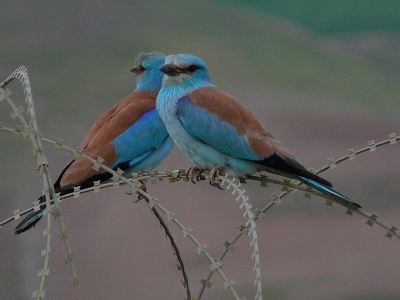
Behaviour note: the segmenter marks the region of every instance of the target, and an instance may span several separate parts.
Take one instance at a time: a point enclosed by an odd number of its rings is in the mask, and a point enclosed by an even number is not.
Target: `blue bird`
[[[100,157],[104,159],[103,164],[115,170],[119,168],[124,171],[124,176],[130,176],[134,172],[149,170],[157,167],[173,148],[174,144],[159,116],[158,112],[155,107],[157,94],[160,89],[163,75],[159,68],[164,62],[166,56],[159,52],[141,53],[136,59],[135,66],[131,71],[137,74],[137,86],[134,92],[116,104],[104,113],[93,125],[81,146],[84,150],[84,154],[94,159]],[[98,172],[92,168],[93,164],[86,159],[82,158],[78,160],[71,160],[61,173],[54,185],[55,192],[63,195],[72,192],[74,187],[79,186],[83,189],[92,186],[94,181],[104,182],[113,176],[101,168]],[[43,216],[43,209],[29,214],[23,221],[18,224],[14,231],[16,235],[33,227]],[[45,202],[44,196],[39,198],[40,202]]]
[[[333,189],[331,183],[305,169],[290,151],[271,135],[248,109],[235,98],[214,86],[211,80],[204,61],[198,57],[189,54],[167,55],[164,65],[159,68],[165,73],[160,91],[157,97],[157,108],[164,123],[170,135],[178,146],[184,153],[198,168],[191,168],[189,174],[193,182],[193,174],[198,175],[199,168],[205,170],[210,170],[210,184],[217,186],[215,179],[219,171],[237,177],[241,177],[263,171],[298,180],[335,199],[346,206],[354,208],[362,207]]]

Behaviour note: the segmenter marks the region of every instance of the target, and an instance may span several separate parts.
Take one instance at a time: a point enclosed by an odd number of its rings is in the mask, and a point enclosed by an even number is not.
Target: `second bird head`
[[[156,93],[160,90],[161,86],[162,79],[164,74],[160,72],[159,67],[164,64],[165,59],[165,55],[159,52],[152,52],[148,53],[142,53],[138,55],[135,61],[135,66],[130,70],[134,73],[138,75],[137,80],[137,86],[136,91],[144,91],[152,93]]]

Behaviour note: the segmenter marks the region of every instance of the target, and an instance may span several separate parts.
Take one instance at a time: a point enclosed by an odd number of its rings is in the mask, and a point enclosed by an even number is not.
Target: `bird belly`
[[[191,135],[184,127],[176,115],[176,110],[177,100],[185,95],[176,93],[172,98],[170,94],[160,95],[162,92],[161,90],[159,95],[160,99],[157,103],[157,108],[159,111],[160,116],[174,142],[187,157],[198,167],[202,169],[211,169],[216,165],[218,165],[223,173],[227,172],[229,175],[237,177],[243,177],[249,174],[253,174],[257,172],[257,164],[251,161],[234,157],[226,153],[220,151],[212,147],[201,140]]]
[[[180,122],[176,117],[171,118],[166,118],[164,121],[170,135],[174,140],[176,144],[187,157],[197,166],[202,169],[211,169],[216,165],[218,165],[223,173],[227,172],[229,175],[237,177],[244,177],[247,175],[257,173],[257,165],[251,161],[237,158],[225,153],[219,151],[200,140],[191,136],[184,128]]]
[[[173,118],[164,121],[170,135],[181,150],[194,164],[200,168],[205,169],[209,169],[213,168],[216,164],[222,167],[226,165],[225,155],[217,150],[197,139],[192,137],[183,127],[177,118]]]
[[[141,160],[132,165],[128,169],[124,170],[124,176],[129,177],[131,176],[131,173],[136,172],[153,169],[158,167],[166,156],[170,153],[174,145],[174,143],[171,137],[167,136],[163,142],[160,147],[153,149],[152,152]]]

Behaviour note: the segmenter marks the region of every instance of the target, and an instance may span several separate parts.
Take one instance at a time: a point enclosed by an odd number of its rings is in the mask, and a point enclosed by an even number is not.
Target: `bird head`
[[[159,70],[160,66],[164,64],[165,59],[165,55],[159,52],[152,52],[148,53],[142,53],[138,55],[135,61],[135,66],[130,70],[134,73],[138,75],[137,80],[137,86],[135,91],[144,91],[152,93],[156,93],[160,90],[161,86],[162,80],[164,73]]]
[[[163,79],[163,83],[167,85],[182,84],[182,83],[190,86],[194,86],[198,87],[206,85],[211,85],[211,80],[204,61],[200,58],[196,56],[189,54],[179,54],[175,55],[170,55],[165,58],[165,63],[158,69],[165,74]]]

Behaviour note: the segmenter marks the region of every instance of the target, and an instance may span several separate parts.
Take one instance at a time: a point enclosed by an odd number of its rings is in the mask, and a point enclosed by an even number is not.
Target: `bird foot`
[[[147,188],[145,182],[146,181],[139,180],[139,181],[141,184],[142,185],[138,188],[145,192],[147,192]],[[144,196],[137,191],[134,193],[138,195],[137,198],[137,200],[133,202],[136,203],[145,198]]]
[[[189,168],[187,174],[187,178],[191,180],[194,184],[196,184],[195,180],[196,178],[196,181],[200,181],[201,175],[201,174],[204,170],[197,167],[197,166],[193,166]]]
[[[221,190],[225,190],[220,186],[218,177],[219,177],[221,171],[221,167],[217,165],[215,165],[209,172],[210,178],[209,176],[209,181],[210,185],[215,186],[213,187],[217,187]]]

